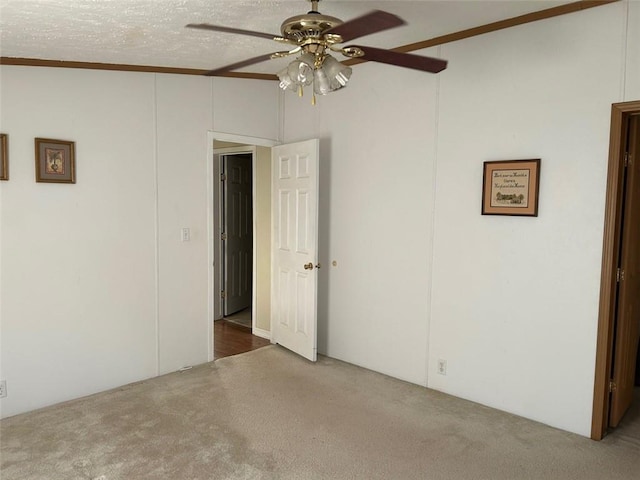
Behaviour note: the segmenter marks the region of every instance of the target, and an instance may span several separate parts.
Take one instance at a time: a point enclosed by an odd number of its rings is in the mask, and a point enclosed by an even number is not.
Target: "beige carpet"
[[[112,480],[163,479],[456,479],[581,479],[640,479],[640,409],[636,408],[625,420],[626,425],[600,443],[323,357],[314,365],[274,345],[261,349],[104,393],[3,420],[1,424],[1,480],[34,479]]]

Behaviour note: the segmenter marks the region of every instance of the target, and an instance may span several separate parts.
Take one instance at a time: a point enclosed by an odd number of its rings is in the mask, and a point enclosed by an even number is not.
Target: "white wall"
[[[206,361],[208,357],[210,322],[207,309],[208,253],[207,224],[207,130],[234,131],[241,123],[243,135],[278,137],[278,93],[268,89],[269,82],[243,81],[233,85],[204,78],[134,73],[4,66],[0,67],[1,123],[3,133],[9,134],[11,179],[0,186],[0,246],[2,289],[0,293],[1,365],[0,378],[6,379],[9,395],[0,403],[4,417]],[[35,136],[76,141],[77,181],[75,185],[34,183],[34,140]],[[221,100],[233,94],[240,96],[248,103],[244,113],[229,107]],[[191,242],[180,242],[181,227],[191,228]],[[226,111],[213,110],[218,100]]]
[[[429,76],[410,70],[366,64],[356,68],[347,89],[318,99],[315,107],[311,106],[307,95],[301,99],[294,95],[285,96],[285,141],[289,142],[311,137],[321,138],[320,178],[320,263],[324,266],[319,272],[319,352],[415,383],[426,384],[428,292],[431,256],[437,91],[438,76]],[[335,259],[337,267],[330,266]]]
[[[199,77],[187,77],[172,75],[156,75],[157,93],[156,107],[157,129],[158,247],[158,331],[159,373],[166,373],[184,366],[201,363],[207,359],[208,344],[202,339],[208,313],[208,299],[207,184],[207,129],[212,129],[212,92],[210,80]],[[181,242],[181,228],[189,228],[191,241]]]
[[[621,86],[624,5],[612,5],[499,32],[443,47],[442,52],[451,65],[441,83],[430,357],[429,386],[585,435],[590,434],[604,211],[611,104],[622,100]],[[480,216],[482,161],[541,157],[540,215],[536,218]],[[436,375],[437,358],[448,359],[448,376]]]
[[[279,94],[276,81],[264,81],[218,77],[213,77],[213,129],[218,133],[222,133],[276,140],[281,138],[281,126]]]
[[[319,271],[320,350],[334,357],[586,435],[590,428],[610,104],[640,98],[637,56],[640,39],[640,8],[638,2],[623,2],[457,42],[420,53],[447,57],[451,67],[435,77],[384,65],[357,65],[348,88],[309,104],[309,97],[284,96],[284,117],[280,116],[278,92],[273,82],[191,78],[146,74],[0,66],[1,129],[10,135],[11,181],[0,184],[1,378],[8,381],[9,396],[1,401],[4,416],[115,386],[206,360],[209,322],[205,308],[206,216],[206,130],[290,141],[321,137],[320,262],[328,267]],[[483,160],[542,157],[540,216],[536,218],[483,217],[479,214]],[[77,141],[78,183],[74,185],[35,184],[33,174],[33,137],[44,136]],[[188,245],[178,241],[180,227],[191,227],[192,241]],[[448,360],[448,376],[434,374],[437,358]]]
[[[640,60],[640,22],[640,1],[634,0],[625,3],[628,9],[626,40],[625,50],[626,55],[625,72],[626,73],[623,101],[630,101],[640,99]]]
[[[65,70],[46,71],[38,68],[2,67],[2,127],[9,136],[11,178],[2,184],[2,379],[7,381],[8,397],[2,400],[2,414],[6,416],[154,375],[156,371],[155,333],[155,227],[152,213],[155,209],[153,93],[153,77],[114,72],[105,73]],[[76,185],[35,183],[34,163],[34,136],[76,141]]]
[[[321,262],[338,261],[338,267],[324,271],[320,283],[320,350],[331,356],[585,435],[590,435],[610,105],[640,95],[637,56],[640,28],[637,2],[622,2],[464,40],[420,53],[449,59],[449,68],[435,77],[371,63],[356,67],[348,89],[320,99],[315,109],[294,96],[285,97],[285,141],[318,136],[324,139],[321,172]],[[535,218],[488,217],[480,214],[483,160],[542,158],[539,217]],[[447,376],[435,374],[439,357],[448,361]]]

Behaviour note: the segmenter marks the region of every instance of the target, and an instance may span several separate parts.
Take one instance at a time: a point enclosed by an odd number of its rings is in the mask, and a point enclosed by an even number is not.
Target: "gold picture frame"
[[[482,202],[482,215],[538,216],[540,173],[541,159],[528,159],[524,160],[490,161],[484,162]]]
[[[41,138],[35,138],[35,154],[36,182],[59,183],[75,183],[75,142],[69,141]]]
[[[8,160],[8,135],[2,133],[0,136],[0,180],[5,181],[9,179]]]

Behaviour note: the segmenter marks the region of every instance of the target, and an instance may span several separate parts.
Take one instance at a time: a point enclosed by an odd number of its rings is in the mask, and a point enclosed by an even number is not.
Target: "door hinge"
[[[220,180],[221,182],[225,182],[227,179],[227,175],[223,173],[223,174],[220,175]]]
[[[223,290],[220,292],[221,298],[225,299],[223,298],[226,298],[226,294],[224,290]]]
[[[629,152],[625,152],[624,157],[624,166],[627,167],[632,164],[632,158]]]
[[[619,268],[617,269],[616,278],[616,282],[620,283],[618,282],[624,281],[625,277],[625,273],[623,269]]]
[[[221,240],[227,240],[227,235],[226,233],[222,233],[221,236]]]
[[[612,380],[610,380],[609,385],[609,392],[612,393],[616,391],[617,390],[617,386],[615,382]]]

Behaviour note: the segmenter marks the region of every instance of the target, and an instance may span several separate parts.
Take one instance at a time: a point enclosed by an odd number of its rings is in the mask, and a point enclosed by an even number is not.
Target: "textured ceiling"
[[[253,37],[183,28],[188,23],[210,23],[277,34],[283,19],[308,12],[311,3],[304,0],[84,0],[0,0],[0,56],[11,57],[203,69],[210,69],[281,49],[281,45],[269,40]],[[405,19],[409,25],[359,39],[357,43],[388,49],[567,3],[571,1],[512,0],[494,1],[476,0],[360,1],[326,0],[320,2],[319,11],[346,21],[375,9],[388,11]],[[247,67],[244,71],[260,73],[275,73],[284,59],[269,61]]]

